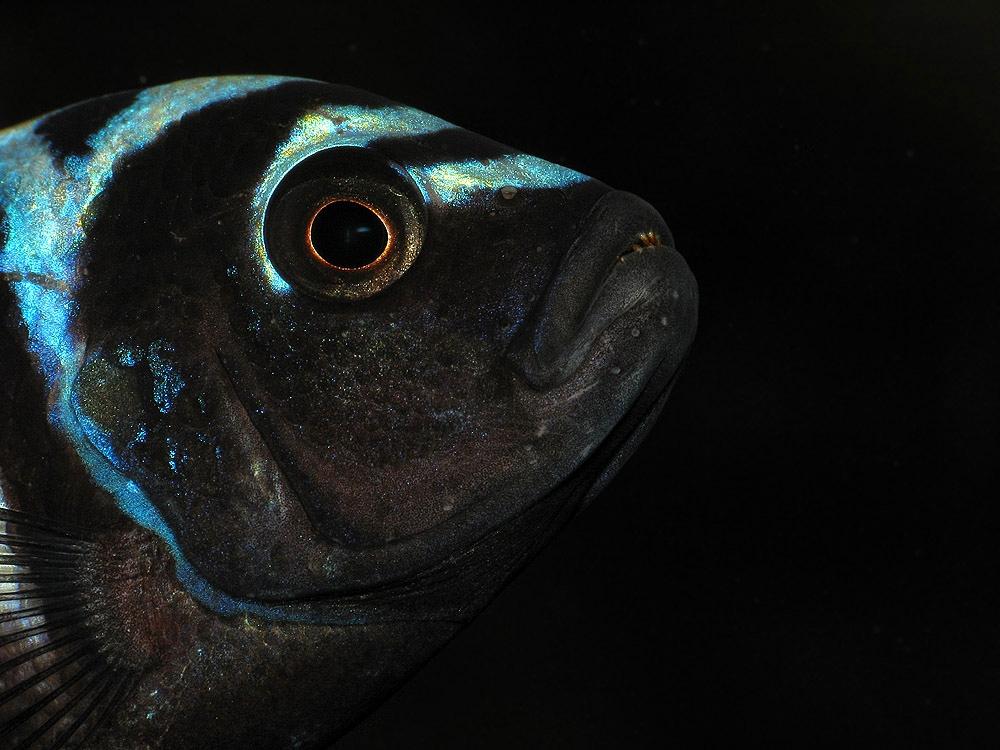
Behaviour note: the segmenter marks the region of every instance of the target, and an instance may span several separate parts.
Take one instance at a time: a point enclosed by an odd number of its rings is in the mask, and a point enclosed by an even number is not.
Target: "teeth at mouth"
[[[639,235],[638,241],[632,244],[630,248],[626,250],[618,256],[617,261],[622,263],[625,256],[634,253],[640,253],[645,249],[651,247],[658,247],[664,244],[656,231],[650,230]]]

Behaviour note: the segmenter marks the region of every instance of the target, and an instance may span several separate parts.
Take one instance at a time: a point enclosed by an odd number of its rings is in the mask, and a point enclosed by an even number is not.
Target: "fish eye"
[[[415,261],[424,239],[426,218],[422,195],[402,168],[363,148],[335,147],[312,156],[297,165],[284,176],[269,201],[264,222],[264,239],[267,255],[279,274],[293,287],[313,297],[329,300],[350,301],[374,296],[399,279]]]
[[[308,240],[310,248],[321,260],[339,269],[359,269],[378,262],[391,247],[390,237],[386,219],[374,208],[352,200],[337,199],[320,207],[313,216],[308,226]]]

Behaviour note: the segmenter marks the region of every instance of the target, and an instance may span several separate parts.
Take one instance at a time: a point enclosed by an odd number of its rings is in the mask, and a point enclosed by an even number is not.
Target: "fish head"
[[[311,622],[468,617],[567,519],[602,488],[653,423],[692,339],[697,317],[697,287],[661,216],[644,201],[586,176],[497,143],[416,110],[348,87],[285,78],[212,103],[180,104],[194,87],[235,80],[214,78],[144,91],[148,115],[170,120],[138,148],[113,152],[115,140],[135,138],[135,122],[111,124],[89,139],[90,161],[105,148],[104,181],[86,206],[73,286],[78,311],[70,328],[74,348],[58,415],[97,481],[129,516],[165,540],[184,585],[213,610]],[[64,169],[94,169],[77,155],[69,155]],[[63,117],[87,119],[86,103]]]
[[[697,286],[659,213],[638,197],[370,93],[301,79],[247,76],[198,79],[92,100],[0,132],[0,440],[0,552],[6,569],[0,585],[0,672],[9,683],[0,700],[0,740],[61,746],[140,747],[316,747],[333,740],[456,633],[563,524],[598,494],[647,433],[663,406],[696,331]]]

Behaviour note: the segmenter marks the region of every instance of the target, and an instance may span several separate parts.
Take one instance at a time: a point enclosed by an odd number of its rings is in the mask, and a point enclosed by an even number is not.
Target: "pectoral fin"
[[[0,745],[13,748],[78,746],[101,725],[111,708],[126,694],[137,675],[121,665],[112,666],[93,634],[90,624],[95,615],[89,608],[85,588],[88,584],[87,558],[94,545],[86,531],[54,523],[37,516],[0,507]]]

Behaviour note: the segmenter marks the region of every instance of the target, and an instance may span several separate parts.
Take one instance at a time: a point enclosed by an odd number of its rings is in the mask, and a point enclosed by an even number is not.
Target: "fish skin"
[[[92,100],[0,132],[0,593],[0,746],[321,748],[345,731],[451,638],[580,509],[599,493],[655,422],[691,343],[697,323],[697,286],[660,215],[636,197],[364,91],[299,79],[247,76],[193,80]],[[344,271],[302,252],[302,231],[312,210],[333,196],[374,206],[391,228],[392,247],[371,265]]]

